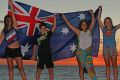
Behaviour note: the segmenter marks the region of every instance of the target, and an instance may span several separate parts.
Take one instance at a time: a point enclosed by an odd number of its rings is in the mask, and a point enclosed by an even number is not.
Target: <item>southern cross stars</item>
[[[62,28],[62,31],[61,32],[66,35],[69,33],[69,29],[66,27]]]
[[[86,19],[86,15],[85,17],[86,14],[81,13],[78,17],[81,19],[79,20],[83,20]]]
[[[28,43],[24,46],[21,45],[21,51],[23,56],[25,56],[25,53],[29,51],[30,45]]]

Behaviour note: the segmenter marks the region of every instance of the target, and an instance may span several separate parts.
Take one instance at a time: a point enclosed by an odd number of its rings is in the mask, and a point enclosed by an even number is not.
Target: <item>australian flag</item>
[[[77,41],[77,37],[75,33],[67,26],[63,19],[59,16],[57,16],[57,28],[55,32],[52,37],[51,44],[53,52],[53,58],[56,60],[62,59],[66,58],[73,57],[78,44]],[[80,23],[81,20],[87,20],[90,24],[91,20],[91,15],[89,11],[80,11],[76,12],[64,13],[66,17],[67,17],[71,24],[72,24],[77,28]],[[92,33],[92,56],[97,57],[98,55],[99,48],[100,38],[100,32],[97,18],[98,14],[98,10],[99,12],[98,8],[95,12],[95,23]]]
[[[19,40],[21,44],[21,48],[24,60],[25,59],[30,59],[32,56],[32,49],[36,40],[38,33],[39,29],[38,26],[40,22],[41,21],[45,21],[45,22],[49,28],[50,28],[54,21],[53,17],[54,15],[54,13],[43,10],[30,5],[25,4],[20,2],[15,1],[13,4],[13,5],[15,12],[15,16],[18,24],[17,29]],[[66,24],[60,16],[56,16],[57,20],[56,30],[53,34],[51,40],[51,44],[53,59],[56,60],[54,61],[72,57],[76,56],[74,54],[74,53],[76,49],[77,45],[77,38],[75,34]],[[77,28],[81,20],[86,19],[89,23],[91,19],[91,16],[89,12],[89,11],[78,11],[76,12],[64,13],[71,23]],[[97,19],[97,15],[98,9],[97,12],[95,14],[95,26],[92,33],[93,36],[92,49],[93,56],[97,56],[98,54],[99,44],[100,38],[100,34],[99,27]],[[3,41],[3,42],[0,46],[0,57],[4,57],[5,55],[5,47],[7,46],[5,41]],[[10,11],[8,11],[9,13],[10,15]],[[10,10],[10,7],[9,8]]]

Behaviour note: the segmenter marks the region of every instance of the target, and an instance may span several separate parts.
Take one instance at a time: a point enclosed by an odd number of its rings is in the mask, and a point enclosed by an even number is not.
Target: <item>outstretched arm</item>
[[[89,10],[90,14],[91,12],[92,18],[91,19],[91,23],[89,27],[89,29],[91,32],[94,26],[95,21],[94,20],[94,15],[93,10]]]
[[[1,44],[4,39],[4,34],[2,33],[0,33],[0,46]]]
[[[54,21],[51,31],[54,32],[56,28],[56,15],[54,15]]]
[[[62,17],[70,29],[72,29],[73,32],[77,34],[78,37],[80,34],[80,30],[74,27],[69,21],[64,14],[61,14]]]
[[[116,29],[119,29],[120,28],[120,24],[118,24],[117,26],[116,24]]]
[[[17,25],[17,22],[15,17],[13,5],[13,0],[9,0],[9,3],[12,14],[13,24],[12,26],[16,29]]]
[[[98,18],[98,22],[101,29],[103,30],[103,26],[104,26],[101,20],[102,7],[103,6],[99,6]]]

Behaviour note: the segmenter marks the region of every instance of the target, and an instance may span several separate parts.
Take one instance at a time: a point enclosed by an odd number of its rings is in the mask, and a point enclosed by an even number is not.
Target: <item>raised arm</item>
[[[66,23],[70,29],[72,29],[73,32],[77,34],[78,37],[80,34],[80,30],[74,27],[69,21],[64,14],[61,14],[61,15],[63,19]]]
[[[120,29],[120,24],[118,24],[117,26],[116,24],[116,29]]]
[[[103,29],[104,26],[101,20],[102,7],[103,6],[99,6],[98,18],[98,22],[101,29]]]
[[[95,23],[93,10],[89,10],[90,14],[91,12],[92,18],[91,19],[91,23],[89,27],[89,29],[91,32],[94,26],[94,22]]]
[[[2,33],[0,33],[0,46],[1,44],[4,39],[4,34]]]
[[[51,31],[54,32],[56,28],[56,15],[54,15],[54,21]]]
[[[17,24],[17,23],[14,12],[13,4],[13,0],[9,0],[9,3],[12,14],[13,24],[13,26],[16,30]]]

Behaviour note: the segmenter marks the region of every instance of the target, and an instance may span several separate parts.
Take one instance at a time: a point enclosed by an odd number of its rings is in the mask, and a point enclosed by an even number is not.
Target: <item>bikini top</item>
[[[17,33],[16,29],[13,28],[4,32],[5,40],[6,40],[8,45],[9,45],[17,41],[18,41]]]

